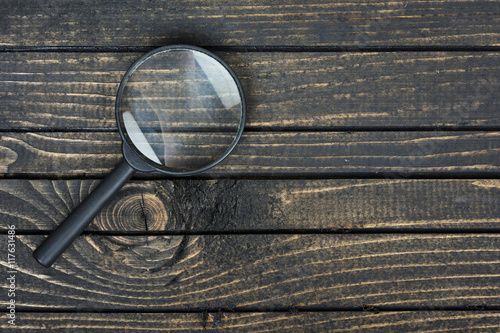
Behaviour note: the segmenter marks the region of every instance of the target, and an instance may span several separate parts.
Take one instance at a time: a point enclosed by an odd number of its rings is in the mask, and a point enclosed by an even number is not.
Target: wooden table
[[[500,331],[500,66],[500,2],[494,0],[404,1],[202,1],[31,1],[5,0],[0,15],[0,209],[2,237],[2,331],[52,331],[77,332],[96,329],[109,332],[208,331],[262,332],[275,331],[337,332],[346,331]],[[182,43],[205,47],[226,60],[240,78],[247,96],[248,117],[243,138],[231,155],[219,166],[197,177],[176,179],[152,174],[137,174],[50,269],[36,264],[31,253],[121,159],[120,140],[114,117],[115,92],[125,71],[139,56],[158,46]],[[15,327],[9,323],[10,301],[15,301]]]

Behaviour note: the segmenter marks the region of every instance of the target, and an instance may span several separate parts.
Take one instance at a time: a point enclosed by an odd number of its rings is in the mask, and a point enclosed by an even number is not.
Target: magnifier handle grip
[[[64,251],[80,234],[109,201],[116,192],[131,178],[135,171],[126,161],[122,161],[86,198],[45,240],[33,253],[34,258],[42,265],[49,268],[53,263]]]

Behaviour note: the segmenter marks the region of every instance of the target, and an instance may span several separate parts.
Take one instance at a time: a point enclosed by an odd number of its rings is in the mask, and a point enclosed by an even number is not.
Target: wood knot
[[[136,184],[128,184],[112,198],[110,202],[95,219],[95,225],[98,230],[122,232],[134,232],[165,231],[169,226],[169,219],[164,200],[161,196],[155,194],[154,190],[151,186]],[[138,245],[151,240],[155,236],[150,236],[146,239],[142,237],[118,236],[113,236],[109,238],[121,245]]]
[[[93,227],[100,231],[114,231],[119,235],[107,236],[103,237],[90,235],[85,238],[87,242],[86,250],[95,254],[85,256],[103,271],[119,273],[125,276],[143,276],[168,277],[167,281],[174,281],[180,273],[179,268],[181,264],[195,257],[201,250],[203,242],[199,242],[199,237],[191,236],[174,236],[149,234],[153,231],[176,230],[176,224],[175,219],[171,217],[171,211],[166,209],[171,205],[170,194],[151,182],[142,182],[138,183],[130,182],[123,187],[95,219]],[[119,233],[132,233],[136,232],[140,235],[120,235]]]

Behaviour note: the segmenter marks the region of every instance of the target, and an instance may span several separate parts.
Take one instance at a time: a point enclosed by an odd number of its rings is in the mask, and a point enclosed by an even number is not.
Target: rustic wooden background
[[[111,332],[206,331],[266,332],[277,331],[482,331],[500,331],[500,43],[500,2],[495,0],[403,1],[214,1],[134,1],[4,0],[0,14],[0,204],[2,243],[6,245],[8,225],[16,227],[16,327],[9,326],[5,305],[1,330],[78,332],[94,329]],[[210,49],[228,62],[240,78],[247,94],[248,120],[240,145],[221,165],[195,178],[173,179],[157,175],[137,174],[50,269],[43,268],[31,258],[32,251],[120,160],[120,140],[114,117],[114,98],[122,75],[138,57],[155,47],[177,43],[192,44]],[[7,250],[2,245],[2,303],[7,305]]]

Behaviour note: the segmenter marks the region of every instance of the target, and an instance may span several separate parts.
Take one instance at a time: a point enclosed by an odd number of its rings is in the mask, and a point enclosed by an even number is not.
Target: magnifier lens
[[[198,50],[186,49],[169,49],[155,54],[149,57],[131,72],[124,86],[119,106],[119,116],[124,137],[132,148],[155,167],[172,172],[186,172],[201,169],[210,165],[222,158],[236,138],[240,125],[243,111],[242,96],[235,80],[226,67],[216,59]]]

